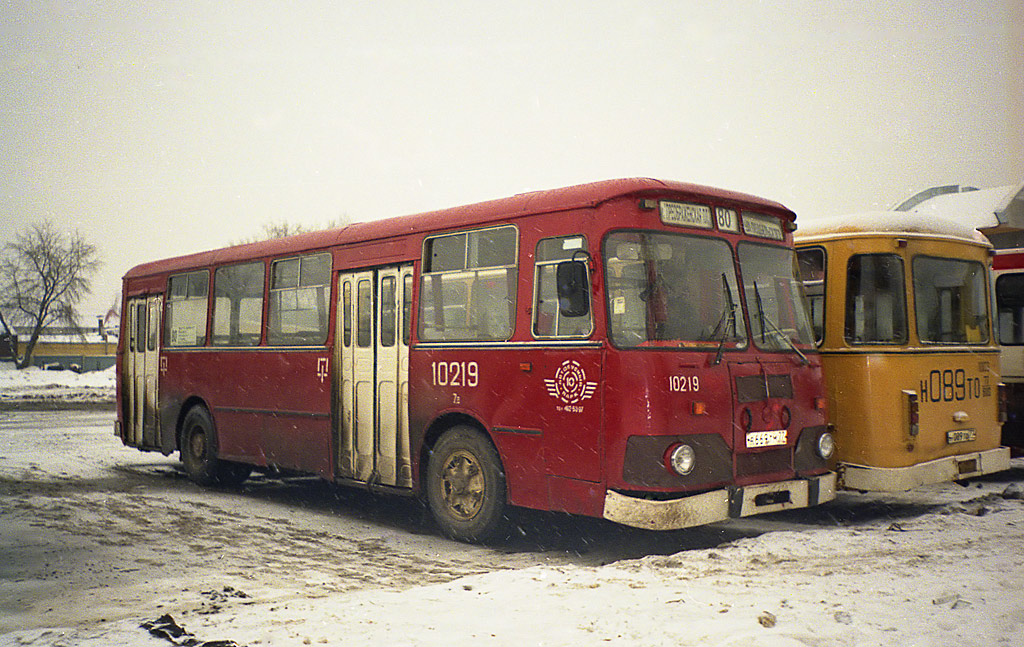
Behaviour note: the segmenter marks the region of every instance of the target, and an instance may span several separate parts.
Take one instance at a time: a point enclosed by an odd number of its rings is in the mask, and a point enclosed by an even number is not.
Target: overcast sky
[[[647,176],[708,184],[759,194],[782,202],[806,218],[889,207],[922,189],[947,182],[989,187],[1024,182],[1024,2],[879,1],[559,2],[393,2],[87,2],[26,0],[0,3],[0,243],[27,223],[48,218],[97,242],[105,264],[96,278],[95,293],[81,309],[85,322],[111,305],[125,270],[140,262],[222,246],[257,233],[263,223],[283,220],[312,226],[341,217],[366,220],[431,210],[534,190],[615,177]]]

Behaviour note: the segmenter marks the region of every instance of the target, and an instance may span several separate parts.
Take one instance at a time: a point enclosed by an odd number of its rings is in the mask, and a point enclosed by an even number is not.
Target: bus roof
[[[344,227],[223,248],[141,264],[129,270],[124,279],[147,276],[190,267],[199,267],[329,248],[338,245],[379,241],[410,235],[470,227],[523,216],[594,207],[619,197],[653,195],[668,192],[708,197],[718,201],[740,203],[757,208],[764,208],[793,222],[795,214],[779,203],[743,193],[694,184],[646,178],[627,178],[602,181],[550,190],[518,194],[510,197],[418,214],[350,224]]]
[[[828,238],[862,235],[906,236],[913,235],[934,237],[953,238],[985,246],[991,246],[987,238],[981,233],[967,225],[932,216],[906,212],[884,211],[875,211],[825,218],[802,220],[795,236],[798,242]]]

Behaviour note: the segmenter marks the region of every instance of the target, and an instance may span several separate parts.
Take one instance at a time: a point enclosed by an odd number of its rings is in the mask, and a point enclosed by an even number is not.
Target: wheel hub
[[[189,436],[189,441],[188,443],[190,455],[197,460],[202,458],[205,453],[205,435],[202,431],[194,430]]]
[[[472,519],[480,510],[483,503],[485,491],[485,480],[476,457],[463,449],[452,453],[445,462],[442,472],[442,483],[443,495],[446,506],[452,515],[463,520]]]

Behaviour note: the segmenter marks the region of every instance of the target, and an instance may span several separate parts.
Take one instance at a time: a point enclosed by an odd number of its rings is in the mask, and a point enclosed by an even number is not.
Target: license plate
[[[746,434],[746,448],[753,448],[784,445],[787,443],[787,429],[775,430],[755,432],[750,432]]]
[[[963,430],[955,430],[947,432],[947,444],[953,444],[967,442],[976,440],[976,429],[965,429]]]

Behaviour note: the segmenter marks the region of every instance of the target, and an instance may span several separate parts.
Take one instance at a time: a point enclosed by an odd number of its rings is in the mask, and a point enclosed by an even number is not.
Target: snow
[[[925,214],[890,211],[875,211],[814,219],[800,220],[798,229],[795,235],[797,240],[836,234],[867,233],[913,233],[943,236],[965,239],[988,245],[988,240],[976,230],[961,220],[956,221]]]
[[[1021,504],[1013,501],[984,518],[954,513],[907,522],[894,529],[876,525],[865,528],[772,533],[714,549],[632,560],[598,568],[531,568],[462,578],[449,583],[396,592],[369,591],[333,599],[297,601],[286,606],[254,609],[227,622],[215,621],[192,627],[203,636],[228,636],[244,644],[340,644],[471,645],[475,644],[572,645],[626,644],[641,645],[889,645],[901,639],[919,645],[1019,644],[1024,635],[1024,615],[1018,597],[1020,586],[1020,539],[1008,542],[1021,531]]]
[[[86,343],[91,344],[101,344],[106,343],[114,347],[117,346],[118,336],[116,331],[108,332],[105,337],[95,330],[86,330],[79,334],[65,333],[44,333],[39,336],[38,343],[70,344]],[[23,345],[29,338],[31,334],[30,330],[18,327],[17,331],[19,339]]]
[[[87,372],[79,374],[72,371],[50,371],[35,367],[19,370],[14,368],[13,363],[9,361],[0,361],[0,406],[31,402],[113,403],[115,386],[115,368],[111,367],[105,370]]]
[[[1014,458],[1011,470],[970,483],[928,486],[899,496],[844,492],[824,508],[770,515],[669,534],[628,530],[600,535],[598,522],[578,526],[581,543],[627,544],[641,556],[603,564],[591,557],[555,550],[465,546],[444,540],[404,519],[413,506],[404,499],[372,500],[366,505],[401,509],[393,525],[358,510],[347,523],[343,518],[355,504],[348,500],[320,507],[311,497],[314,485],[283,497],[281,485],[259,481],[243,493],[198,489],[179,477],[174,459],[123,448],[113,435],[111,412],[0,412],[0,646],[164,646],[229,640],[238,645],[635,645],[845,646],[850,645],[1024,645],[1024,605],[1019,597],[1024,570],[1024,460]],[[109,371],[94,375],[0,370],[0,393],[112,388]],[[659,551],[666,538],[679,543],[675,550]],[[718,532],[723,540],[699,545]]]

